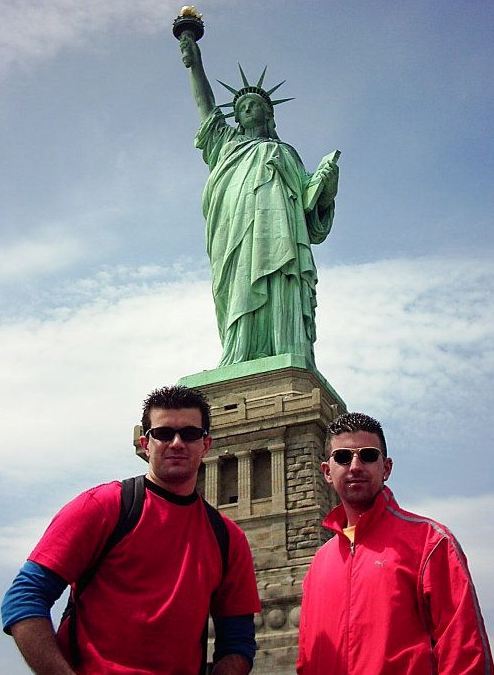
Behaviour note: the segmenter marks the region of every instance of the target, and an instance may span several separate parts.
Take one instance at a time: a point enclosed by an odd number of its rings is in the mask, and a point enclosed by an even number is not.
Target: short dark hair
[[[328,425],[327,430],[327,439],[329,444],[332,438],[343,433],[348,433],[360,431],[365,431],[377,435],[380,439],[383,456],[387,458],[387,448],[383,430],[380,422],[373,418],[365,414],[357,412],[349,412],[339,416]]]
[[[164,387],[156,389],[150,393],[143,403],[143,410],[141,423],[144,435],[151,428],[150,413],[151,409],[156,408],[169,409],[192,408],[197,408],[201,411],[203,429],[209,433],[210,429],[211,417],[210,406],[208,401],[204,394],[198,390],[179,385]]]

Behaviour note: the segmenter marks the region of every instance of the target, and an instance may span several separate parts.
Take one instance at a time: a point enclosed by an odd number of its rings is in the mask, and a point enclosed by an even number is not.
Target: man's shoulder
[[[67,503],[64,508],[65,510],[82,509],[84,510],[97,505],[104,506],[115,503],[119,503],[121,491],[121,481],[115,480],[110,482],[97,485],[87,489],[76,496]]]
[[[428,516],[403,508],[394,501],[386,505],[386,511],[391,517],[395,519],[399,525],[417,531],[421,530],[430,537],[451,539],[456,541],[454,536],[447,526],[436,520]]]
[[[116,494],[120,494],[122,481],[118,480],[114,480],[109,482],[99,484],[91,487],[80,493],[79,497],[83,497],[88,498],[94,497],[103,498],[113,496]]]

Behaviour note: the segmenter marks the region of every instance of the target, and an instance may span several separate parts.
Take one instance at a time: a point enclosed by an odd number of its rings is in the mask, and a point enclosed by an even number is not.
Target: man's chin
[[[345,492],[344,501],[353,506],[358,506],[368,508],[370,508],[373,504],[378,493],[372,494],[365,490],[356,488],[355,490],[351,489]]]
[[[178,469],[176,470],[167,471],[163,478],[166,482],[173,483],[178,483],[187,482],[191,480],[195,475],[185,471],[181,471]]]

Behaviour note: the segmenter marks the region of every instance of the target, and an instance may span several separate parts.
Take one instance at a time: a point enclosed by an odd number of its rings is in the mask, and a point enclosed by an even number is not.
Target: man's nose
[[[181,437],[179,432],[176,432],[173,438],[170,442],[170,445],[173,446],[180,447],[184,446],[184,443]]]
[[[362,463],[358,454],[359,453],[354,453],[351,460],[350,465],[349,464],[350,469],[361,468],[362,464]]]

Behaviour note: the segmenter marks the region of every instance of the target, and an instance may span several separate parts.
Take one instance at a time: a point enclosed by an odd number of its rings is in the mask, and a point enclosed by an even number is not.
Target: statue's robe
[[[295,150],[279,140],[264,138],[250,139],[225,123],[224,115],[216,107],[201,126],[195,140],[195,146],[203,151],[203,157],[211,171],[204,190],[202,203],[206,224],[207,251],[211,262],[213,295],[223,352],[220,366],[281,354],[302,355],[314,364],[313,345],[316,338],[315,319],[317,273],[311,250],[311,243],[320,243],[327,237],[332,225],[334,204],[320,214],[317,207],[304,213],[302,196],[310,177]]]

